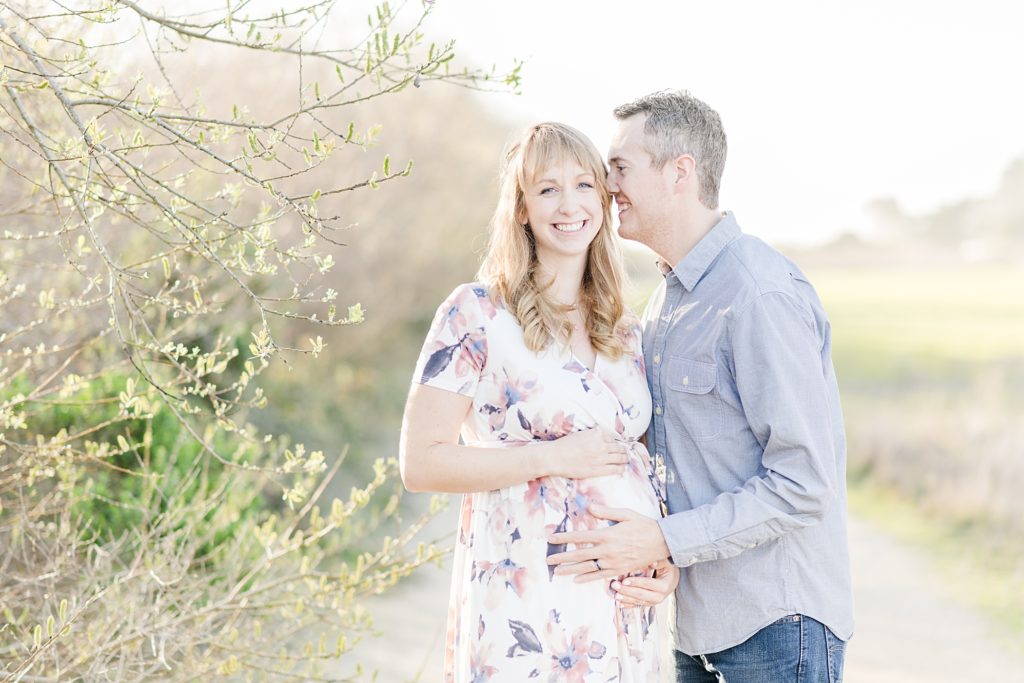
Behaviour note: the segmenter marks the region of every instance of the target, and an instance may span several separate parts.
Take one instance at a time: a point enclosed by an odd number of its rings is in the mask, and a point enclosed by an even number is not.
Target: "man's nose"
[[[609,174],[606,181],[609,193],[613,194],[619,192],[619,187],[616,179],[613,174]]]

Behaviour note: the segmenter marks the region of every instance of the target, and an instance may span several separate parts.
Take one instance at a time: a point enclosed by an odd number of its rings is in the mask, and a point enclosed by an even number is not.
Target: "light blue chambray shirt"
[[[815,290],[795,264],[760,240],[742,233],[733,215],[727,214],[666,276],[649,303],[644,318],[644,353],[655,412],[647,436],[650,453],[663,465],[669,516],[659,521],[674,563],[683,568],[677,593],[676,646],[686,654],[706,654],[735,646],[784,615],[802,613],[827,625],[839,639],[848,640],[853,632],[852,599],[846,531],[845,436],[837,384],[832,364],[830,326]]]

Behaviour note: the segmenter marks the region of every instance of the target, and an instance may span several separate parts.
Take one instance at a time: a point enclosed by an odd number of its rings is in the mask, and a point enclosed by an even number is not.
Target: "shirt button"
[[[661,358],[660,354],[655,354],[653,358],[654,365],[655,364],[659,364],[661,359]]]
[[[660,416],[663,412],[661,406],[656,406],[655,409],[655,414]]]

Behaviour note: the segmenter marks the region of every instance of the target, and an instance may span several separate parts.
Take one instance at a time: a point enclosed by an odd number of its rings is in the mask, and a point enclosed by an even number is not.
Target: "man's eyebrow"
[[[613,156],[609,157],[608,162],[610,164],[612,164],[616,162],[620,162],[624,161],[622,157],[621,157],[617,155]]]

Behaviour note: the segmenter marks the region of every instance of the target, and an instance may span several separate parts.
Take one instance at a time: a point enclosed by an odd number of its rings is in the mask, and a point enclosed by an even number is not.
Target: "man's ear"
[[[681,190],[688,186],[696,182],[697,174],[695,158],[688,154],[684,154],[675,158],[671,163],[675,175],[674,184],[677,191]]]

